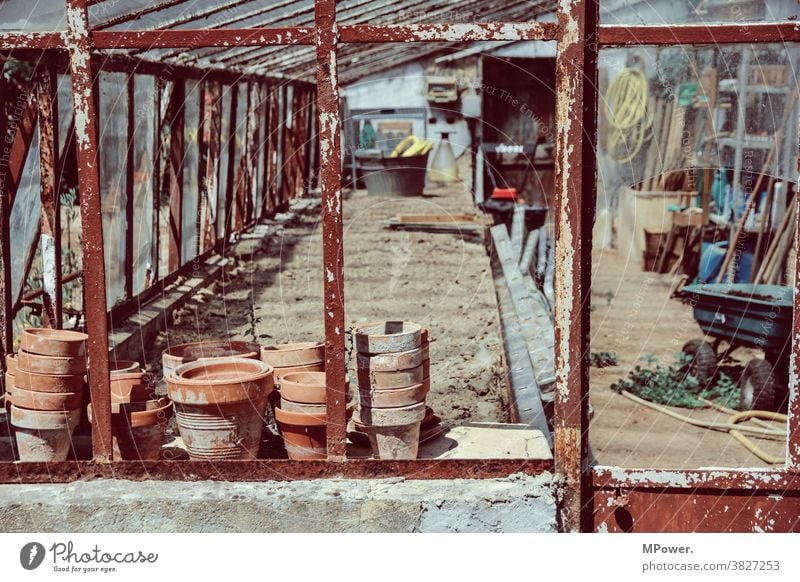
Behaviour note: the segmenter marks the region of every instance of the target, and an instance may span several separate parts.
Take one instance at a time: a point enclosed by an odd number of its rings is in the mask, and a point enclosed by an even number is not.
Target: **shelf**
[[[777,94],[788,94],[791,92],[791,88],[787,86],[759,85],[746,85],[746,92]],[[738,79],[726,79],[719,82],[719,91],[728,92],[738,92]]]

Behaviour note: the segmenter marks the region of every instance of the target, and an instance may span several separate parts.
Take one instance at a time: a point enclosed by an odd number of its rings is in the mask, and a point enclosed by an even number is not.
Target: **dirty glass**
[[[184,264],[196,256],[199,245],[198,237],[199,187],[199,173],[200,105],[199,104],[201,81],[187,81],[185,89],[184,120],[184,154],[182,163],[183,179],[182,237],[181,263]]]
[[[591,443],[596,462],[608,466],[693,468],[704,466],[761,467],[782,464],[785,451],[785,420],[767,423],[766,428],[753,421],[742,422],[744,432],[765,454],[755,454],[727,433],[694,425],[715,422],[731,422],[734,414],[786,413],[795,256],[794,242],[798,147],[797,45],[646,47],[601,50],[599,62],[599,104],[597,205],[593,239],[593,273],[591,295]]]
[[[99,107],[99,139],[101,206],[105,255],[107,300],[110,308],[125,297],[125,247],[127,190],[126,171],[128,128],[128,112],[127,75],[122,73],[101,72],[99,86],[100,90]]]
[[[65,0],[44,0],[32,3],[25,0],[4,0],[0,5],[0,30],[34,32],[66,30],[65,8]]]
[[[133,294],[138,294],[152,283],[155,238],[153,230],[154,220],[153,177],[154,151],[156,140],[156,96],[155,77],[136,74],[134,78],[134,152],[133,163],[134,219]]]
[[[600,0],[600,22],[605,25],[700,24],[740,24],[745,23],[786,21],[790,18],[796,18],[800,13],[800,9],[794,0],[614,0]]]

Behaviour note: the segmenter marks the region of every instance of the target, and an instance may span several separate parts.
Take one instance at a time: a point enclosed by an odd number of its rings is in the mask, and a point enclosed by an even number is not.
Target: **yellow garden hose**
[[[742,433],[748,432],[762,436],[777,436],[785,438],[787,434],[786,430],[772,429],[765,423],[757,419],[762,419],[787,423],[787,415],[775,412],[756,410],[737,412],[708,400],[701,399],[707,404],[723,412],[733,413],[726,423],[716,423],[694,419],[676,412],[666,407],[640,398],[627,391],[623,390],[621,394],[635,402],[697,427],[721,430],[726,430],[747,449],[768,464],[784,464],[785,458],[771,455],[759,447]],[[760,426],[739,426],[739,423],[751,419],[756,421]]]
[[[730,434],[747,449],[768,464],[785,464],[785,458],[771,455],[762,449],[736,429],[730,429]],[[788,418],[787,415],[774,412],[755,410],[747,410],[732,415],[728,422],[735,424],[750,419],[764,419],[787,422]]]
[[[433,145],[431,141],[419,138],[413,135],[410,135],[403,139],[395,148],[390,155],[391,158],[404,157],[408,157],[418,155],[422,155],[430,151]]]
[[[609,126],[607,141],[607,152],[619,164],[628,163],[639,153],[653,123],[653,115],[649,105],[649,94],[647,81],[641,70],[634,68],[626,68],[614,79],[606,93],[604,106]]]

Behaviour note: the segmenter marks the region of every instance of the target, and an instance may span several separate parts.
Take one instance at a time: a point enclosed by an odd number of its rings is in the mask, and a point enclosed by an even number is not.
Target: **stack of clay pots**
[[[325,360],[324,343],[305,342],[303,343],[290,343],[261,347],[261,360],[273,367],[275,378],[275,389],[270,398],[273,414],[281,398],[281,378],[287,374],[305,372],[325,372]]]
[[[326,458],[327,421],[326,392],[326,372],[292,372],[282,376],[279,405],[274,409],[276,421],[283,437],[286,450],[290,460],[314,460]],[[349,393],[349,378],[346,382],[345,392]]]
[[[359,408],[353,419],[356,429],[368,435],[374,455],[382,459],[413,459],[417,457],[421,424],[426,415],[425,401],[430,382],[425,373],[426,368],[422,340],[422,328],[416,323],[397,321],[361,325],[355,328],[353,335],[357,356],[357,371],[359,394]]]
[[[176,367],[166,378],[169,398],[174,402],[178,430],[191,459],[209,461],[257,458],[269,395],[273,389],[273,368],[257,359],[237,358],[210,358],[190,362]]]
[[[154,379],[142,369],[138,362],[117,360],[110,362],[110,380],[112,411],[113,454],[116,460],[157,460],[164,441],[167,426],[172,414],[172,404],[168,398],[160,398],[156,395]],[[91,403],[88,409],[90,421],[92,417]]]
[[[326,372],[290,372],[281,378],[280,400],[274,411],[275,417],[284,441],[285,448],[290,459],[297,460],[314,460],[326,458],[327,420],[326,395]]]
[[[25,329],[22,335],[21,349],[14,359],[16,366],[13,376],[13,388],[10,392],[10,420],[14,429],[20,461],[64,461],[70,452],[72,434],[81,417],[81,405],[87,368],[86,343],[87,335],[78,332],[48,329]]]

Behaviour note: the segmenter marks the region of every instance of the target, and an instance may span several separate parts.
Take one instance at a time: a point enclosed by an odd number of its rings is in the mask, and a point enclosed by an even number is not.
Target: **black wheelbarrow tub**
[[[684,287],[680,293],[681,300],[692,307],[694,318],[705,333],[711,337],[726,340],[732,344],[749,346],[768,351],[782,350],[791,334],[792,326],[793,296],[791,287],[774,285],[732,284],[699,284]]]

